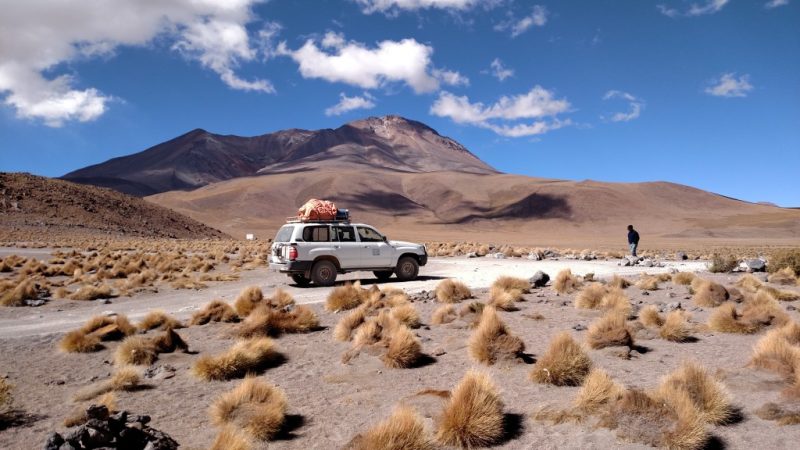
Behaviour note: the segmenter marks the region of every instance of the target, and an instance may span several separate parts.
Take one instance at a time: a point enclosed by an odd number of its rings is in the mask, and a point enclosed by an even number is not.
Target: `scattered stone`
[[[544,287],[548,283],[550,279],[549,275],[540,270],[535,273],[529,280],[533,288],[537,288]]]
[[[584,325],[580,324],[577,324],[573,326],[572,329],[576,331],[583,331],[587,329],[588,328]]]
[[[543,258],[540,254],[535,252],[532,252],[528,254],[527,259],[529,260],[538,261],[543,259]]]
[[[100,405],[92,405],[86,410],[86,414],[89,419],[86,423],[62,435],[58,433],[52,433],[48,438],[44,446],[44,450],[64,450],[71,449],[75,450],[94,449],[169,450],[178,450],[178,443],[167,434],[147,426],[150,421],[150,417],[145,415],[130,415],[124,410],[110,416],[107,407]]]
[[[468,258],[477,258],[478,256],[476,252],[470,252],[465,256]]]
[[[642,295],[647,296],[651,295],[650,294],[650,292],[648,291],[642,291]]]
[[[682,308],[681,302],[671,302],[666,305],[667,310],[670,311],[683,309]]]
[[[497,252],[498,253],[494,253],[493,256],[496,259],[505,259],[506,257],[503,253]]]
[[[435,356],[441,356],[446,354],[447,352],[442,348],[437,348],[433,350],[432,355]]]
[[[38,307],[43,305],[46,304],[46,300],[40,299],[30,300],[32,299],[25,299],[24,302],[26,306],[34,307]]]
[[[175,376],[176,370],[173,366],[166,364],[163,365],[151,366],[144,371],[144,377],[146,378],[158,380],[163,379],[167,379],[171,378]]]
[[[650,259],[642,259],[644,260],[640,260],[638,263],[639,266],[648,267],[652,267],[654,266],[654,262]]]
[[[749,259],[742,262],[748,272],[764,272],[766,269],[766,262],[762,259]]]
[[[786,308],[789,311],[795,311],[798,309],[795,306],[791,305],[787,305]]]
[[[680,252],[676,252],[675,256],[676,260],[677,260],[681,261],[688,260],[688,257],[686,253],[684,252],[678,251]]]

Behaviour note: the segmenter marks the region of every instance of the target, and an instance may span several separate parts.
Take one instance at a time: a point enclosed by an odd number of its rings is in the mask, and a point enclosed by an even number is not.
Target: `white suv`
[[[424,245],[407,242],[389,240],[374,228],[364,223],[334,222],[323,222],[288,223],[280,228],[271,247],[269,264],[271,269],[288,274],[298,285],[305,286],[312,282],[321,286],[329,286],[334,284],[337,274],[363,270],[372,271],[379,280],[388,280],[394,272],[400,281],[413,280],[418,276],[419,266],[426,265],[428,256]]]

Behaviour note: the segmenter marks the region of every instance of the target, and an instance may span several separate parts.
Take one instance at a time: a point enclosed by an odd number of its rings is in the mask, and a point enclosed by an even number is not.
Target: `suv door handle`
[[[339,249],[342,248],[338,245],[334,245],[333,248],[335,249]]]

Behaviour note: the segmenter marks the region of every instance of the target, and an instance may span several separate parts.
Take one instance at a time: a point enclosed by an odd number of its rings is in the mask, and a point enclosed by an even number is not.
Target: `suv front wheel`
[[[337,275],[337,270],[335,266],[332,262],[325,260],[314,263],[311,272],[311,279],[317,286],[332,286],[335,282]]]
[[[416,279],[418,274],[419,268],[419,264],[414,258],[409,256],[401,257],[398,263],[395,272],[399,281],[408,281]]]

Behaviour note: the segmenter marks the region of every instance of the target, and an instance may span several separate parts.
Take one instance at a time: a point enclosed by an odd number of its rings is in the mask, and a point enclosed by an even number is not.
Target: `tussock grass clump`
[[[472,298],[473,294],[468,286],[462,282],[452,279],[447,279],[440,282],[437,286],[435,292],[437,300],[443,303],[457,303],[466,299]]]
[[[390,417],[375,425],[365,432],[356,436],[345,446],[345,450],[371,450],[375,449],[388,450],[436,450],[436,446],[426,432],[423,420],[413,409],[404,405],[395,408]]]
[[[571,294],[580,288],[582,284],[581,280],[573,274],[570,269],[564,269],[558,273],[553,284],[554,290],[559,294]]]
[[[451,305],[441,305],[432,313],[431,320],[431,324],[436,325],[444,324],[453,322],[457,318],[457,314],[454,307]]]
[[[659,290],[659,285],[660,279],[656,276],[642,276],[636,283],[636,287],[642,290],[650,291]]]
[[[11,404],[12,398],[11,392],[12,386],[4,379],[0,377],[0,413],[9,405]]]
[[[334,288],[326,300],[325,309],[332,312],[335,312],[352,309],[360,305],[365,299],[365,295],[364,291],[361,287],[360,282],[353,283],[355,284],[347,283],[345,285]]]
[[[505,419],[503,411],[504,406],[495,386],[488,375],[473,371],[469,371],[455,388],[445,407],[438,425],[436,437],[441,444],[467,448],[487,446],[498,443],[503,436]]]
[[[758,327],[754,324],[745,322],[733,303],[727,302],[713,310],[708,319],[708,325],[712,330],[727,333],[733,333],[750,334],[758,331]]]
[[[531,285],[528,279],[508,276],[499,276],[493,283],[490,289],[490,299],[494,300],[497,297],[504,296],[509,297],[514,301],[518,301],[522,299],[522,295],[530,292]]]
[[[633,346],[633,338],[626,324],[626,316],[619,312],[615,311],[611,311],[589,326],[587,336],[587,344],[593,349],[599,349],[612,346],[625,346],[629,347]]]
[[[656,447],[685,450],[692,450],[702,448],[709,438],[702,419],[696,410],[692,401],[686,393],[678,390],[672,391],[673,398],[668,401],[650,395],[642,391],[632,389],[626,391],[619,400],[613,403],[608,413],[600,424],[616,430],[619,438]]]
[[[737,280],[736,285],[741,288],[747,292],[754,293],[758,291],[764,284],[758,278],[753,275],[748,273],[744,275]]]
[[[784,285],[796,285],[798,282],[797,275],[792,267],[785,267],[778,270],[768,276],[768,281],[772,283]]]
[[[709,272],[714,273],[728,273],[733,271],[739,264],[739,260],[735,256],[729,255],[722,256],[724,255],[715,254],[712,258],[711,263],[708,268]]]
[[[255,307],[262,302],[264,298],[262,290],[257,286],[250,286],[243,289],[234,302],[234,307],[237,314],[241,317],[247,317]]]
[[[685,393],[693,403],[701,418],[705,422],[717,425],[727,423],[733,415],[733,408],[730,401],[730,397],[722,383],[711,376],[705,368],[693,362],[686,362],[678,369],[667,376],[662,382],[658,390],[658,396],[668,403],[679,397],[675,395],[676,391]]]
[[[694,303],[698,306],[705,307],[716,307],[728,300],[729,294],[725,287],[718,283],[708,280],[703,280],[703,281],[695,284],[696,287],[692,298]]]
[[[688,342],[691,338],[691,329],[688,320],[688,315],[684,311],[678,310],[674,310],[668,313],[659,333],[662,338],[669,341],[678,342]]]
[[[252,311],[249,315],[242,323],[238,331],[239,336],[243,337],[264,336],[278,336],[283,333],[303,333],[313,331],[319,327],[319,321],[316,315],[310,307],[303,305],[296,306],[289,310],[285,309],[274,309],[266,304],[262,304]]]
[[[122,315],[114,316],[95,316],[91,318],[80,328],[67,333],[59,343],[59,347],[62,351],[84,353],[97,351],[104,348],[100,341],[107,341],[118,340],[135,333],[136,329],[131,325],[126,316]]]
[[[206,305],[203,309],[193,314],[190,323],[193,325],[203,325],[212,322],[223,322],[227,323],[238,322],[240,319],[234,308],[224,301],[218,300],[214,300]]]
[[[690,285],[692,281],[696,276],[694,273],[688,272],[677,272],[672,277],[672,283],[679,285]]]
[[[800,410],[788,410],[775,403],[768,402],[755,411],[755,415],[764,420],[776,421],[778,425],[784,426],[785,425],[793,425],[800,424]]]
[[[600,301],[600,307],[607,310],[615,311],[627,316],[631,313],[632,307],[629,299],[621,288],[610,288],[602,297]]]
[[[473,359],[479,362],[490,365],[500,360],[507,360],[516,358],[524,351],[525,346],[522,340],[510,333],[507,327],[499,317],[494,306],[486,306],[482,311],[479,324],[470,337],[468,343],[469,352]]]
[[[771,294],[764,290],[761,290],[754,295],[746,300],[742,309],[742,315],[745,321],[751,322],[760,326],[777,325],[781,326],[789,322],[789,316],[783,308],[775,299]]]
[[[576,308],[589,309],[595,309],[600,307],[601,300],[608,292],[608,288],[604,285],[600,283],[591,283],[581,289],[575,299],[575,304]]]
[[[363,324],[366,319],[366,309],[359,307],[349,312],[341,318],[335,327],[333,334],[335,339],[339,341],[348,341],[352,338],[353,331]]]
[[[644,326],[649,327],[661,327],[664,323],[664,318],[660,314],[657,307],[654,305],[648,305],[640,311],[639,316],[639,320]]]
[[[391,312],[394,318],[410,328],[419,328],[421,325],[419,314],[414,306],[410,303],[391,308]]]
[[[800,248],[791,248],[789,249],[783,249],[775,251],[771,256],[769,260],[769,264],[767,268],[770,273],[772,273],[785,268],[791,268],[796,273],[800,273]]]
[[[90,419],[86,412],[86,408],[91,405],[83,404],[78,406],[64,419],[63,424],[66,427],[72,427],[84,424]],[[94,401],[91,404],[105,406],[109,413],[113,413],[116,409],[116,396],[114,391],[102,395]]]
[[[791,344],[780,328],[771,331],[759,340],[754,347],[750,365],[762,369],[771,371],[789,379],[796,375],[800,370],[800,347]]]
[[[592,365],[591,360],[582,348],[571,336],[568,332],[561,332],[553,338],[548,349],[536,363],[529,375],[534,382],[552,384],[558,386],[575,386],[580,385],[588,374]]]
[[[224,426],[217,435],[210,448],[210,450],[251,450],[253,447],[246,433],[241,429],[231,426]]]
[[[154,329],[178,329],[183,328],[183,324],[179,321],[162,310],[155,310],[148,313],[137,325],[138,330],[143,331],[148,331]]]
[[[629,287],[633,284],[630,280],[624,278],[617,275],[614,275],[610,281],[608,282],[608,286],[612,288],[625,289]]]
[[[188,353],[189,349],[188,345],[179,334],[169,327],[163,334],[152,338],[153,347],[157,353],[171,353],[177,350]]]
[[[407,368],[412,367],[421,359],[422,355],[421,345],[419,340],[407,326],[403,325],[399,325],[391,329],[388,336],[388,345],[386,353],[380,358],[388,368]]]
[[[105,381],[78,391],[74,397],[74,401],[85,401],[93,399],[99,396],[110,392],[125,391],[133,391],[142,387],[140,374],[135,368],[129,367],[120,367],[112,374],[111,378]]]
[[[7,306],[21,306],[25,305],[25,300],[34,300],[38,298],[39,293],[35,283],[32,279],[26,279],[18,284],[11,290],[3,294],[0,298],[0,305]]]
[[[616,401],[621,397],[625,390],[623,386],[614,381],[603,369],[598,368],[594,368],[586,377],[574,402],[575,408],[580,412],[586,414],[593,414],[603,409],[611,403]]]
[[[88,301],[100,299],[110,298],[114,297],[113,290],[110,286],[104,284],[99,286],[89,285],[85,285],[80,288],[69,296],[70,299]]]
[[[236,388],[221,395],[217,399],[211,406],[210,413],[213,423],[219,426],[231,425],[242,429],[248,434],[256,439],[263,441],[269,440],[275,436],[284,424],[288,403],[283,391],[270,383],[254,377],[246,377]]]
[[[490,299],[488,305],[492,306],[500,310],[507,311],[517,311],[519,308],[515,305],[516,299],[515,295],[520,291],[506,292],[508,291],[500,291],[492,294]],[[519,294],[519,298],[521,298],[521,294]]]
[[[199,377],[205,380],[225,380],[242,377],[250,372],[258,372],[283,361],[282,355],[278,353],[272,340],[266,337],[259,337],[238,341],[224,353],[213,356],[200,356],[193,367],[193,372]]]
[[[74,330],[67,333],[59,342],[59,348],[63,351],[69,353],[87,353],[99,351],[104,348],[98,336],[94,335],[88,334],[81,330]]]
[[[769,294],[777,300],[782,301],[792,301],[800,299],[800,293],[794,291],[777,289],[773,287],[769,286],[762,286],[759,290],[759,292],[765,292]]]
[[[118,366],[131,365],[151,365],[158,358],[156,349],[152,340],[144,336],[130,336],[123,341],[116,350],[114,357],[115,362]]]

